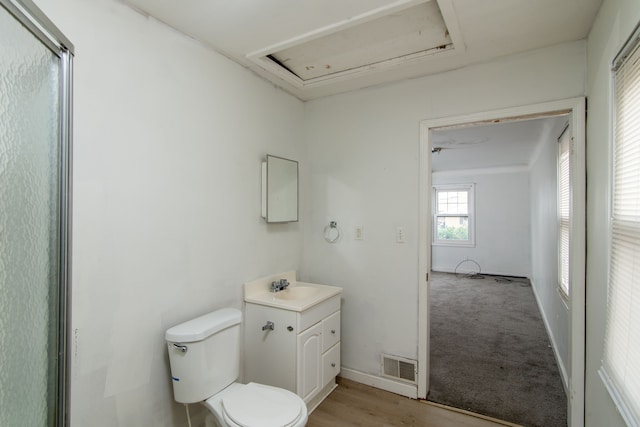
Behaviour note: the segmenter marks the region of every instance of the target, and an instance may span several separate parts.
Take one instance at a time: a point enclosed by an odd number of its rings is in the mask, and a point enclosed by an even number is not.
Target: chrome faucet
[[[283,278],[278,281],[273,281],[271,284],[271,292],[278,292],[286,289],[290,284],[288,280]]]

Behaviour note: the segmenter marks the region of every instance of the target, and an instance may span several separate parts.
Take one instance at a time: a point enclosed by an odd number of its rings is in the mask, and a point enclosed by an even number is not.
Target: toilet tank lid
[[[241,310],[233,308],[225,308],[204,315],[175,326],[167,330],[165,334],[166,341],[171,342],[194,342],[202,340],[226,328],[240,323],[242,318]]]

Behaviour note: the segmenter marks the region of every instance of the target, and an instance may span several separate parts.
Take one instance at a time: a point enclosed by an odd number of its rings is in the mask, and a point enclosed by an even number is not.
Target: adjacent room
[[[484,317],[479,311],[463,316],[437,294],[437,277],[478,276],[529,295],[545,345],[537,357],[556,365],[555,391],[533,383],[529,390],[564,407],[558,426],[618,427],[640,425],[638,341],[623,339],[638,332],[636,279],[628,263],[638,245],[633,198],[640,190],[633,182],[635,139],[634,88],[640,31],[640,3],[636,0],[349,0],[196,1],[154,0],[0,0],[0,338],[0,425],[141,426],[172,427],[209,424],[254,425],[266,410],[275,425],[389,425],[440,426],[545,425],[542,406],[518,419],[463,404],[429,402],[442,383],[436,368],[438,354],[454,341],[436,345],[437,324]],[[175,366],[204,349],[230,348],[222,362],[200,368],[224,371],[227,382],[193,395]],[[513,310],[523,299],[503,303],[510,320],[500,322],[514,330],[520,320]],[[282,396],[284,411],[261,404],[260,393]],[[455,375],[476,364],[444,357]],[[485,408],[507,398],[482,391]],[[208,338],[229,340],[223,346],[191,344]],[[269,163],[284,165],[281,174],[270,175]],[[564,164],[569,165],[567,187],[561,187]],[[270,210],[286,199],[287,209]],[[453,317],[438,321],[438,312]]]
[[[558,289],[559,243],[558,212],[561,142],[570,139],[569,115],[548,113],[542,116],[512,119],[433,130],[432,135],[433,233],[430,291],[430,383],[428,400],[523,425],[538,426],[561,426],[567,424],[567,405],[565,389],[569,386],[566,371],[569,327],[567,308]]]

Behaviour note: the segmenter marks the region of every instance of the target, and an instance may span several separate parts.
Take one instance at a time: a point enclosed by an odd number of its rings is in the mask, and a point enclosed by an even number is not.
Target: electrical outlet
[[[396,242],[399,243],[404,243],[406,242],[406,238],[405,231],[404,227],[396,227]]]
[[[364,230],[363,226],[359,225],[354,227],[354,240],[363,240],[364,236]]]

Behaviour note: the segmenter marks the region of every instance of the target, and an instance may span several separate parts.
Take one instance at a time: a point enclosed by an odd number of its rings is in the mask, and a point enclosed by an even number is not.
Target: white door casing
[[[572,208],[570,231],[570,271],[571,293],[569,300],[570,319],[569,368],[568,413],[569,427],[584,426],[585,304],[586,213],[586,158],[585,133],[586,103],[585,98],[580,97],[544,103],[483,112],[459,116],[424,120],[420,122],[419,246],[418,293],[419,297],[418,310],[418,397],[425,399],[429,389],[429,275],[431,268],[432,217],[431,212],[431,150],[432,146],[431,135],[432,130],[440,127],[512,118],[525,117],[564,111],[569,113],[574,139],[571,155],[571,204]]]

